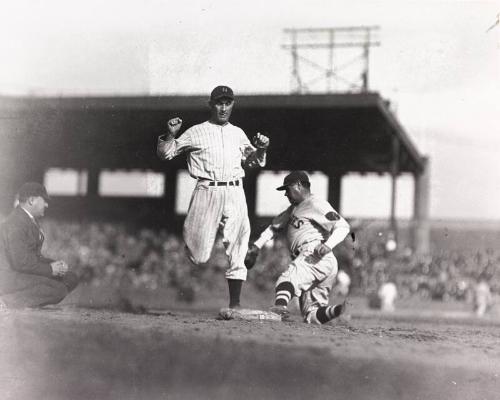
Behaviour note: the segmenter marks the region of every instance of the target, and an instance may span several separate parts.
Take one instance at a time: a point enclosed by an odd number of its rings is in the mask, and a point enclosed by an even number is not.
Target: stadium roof
[[[354,172],[391,172],[396,159],[398,172],[422,172],[423,165],[421,156],[404,129],[390,109],[389,103],[377,93],[358,94],[242,95],[237,97],[232,122],[244,129],[249,137],[258,132],[269,134],[271,141],[267,168],[275,170],[305,169],[339,173]],[[52,160],[70,166],[91,160],[110,167],[119,167],[127,159],[127,167],[136,168],[150,166],[157,169],[165,166],[153,157],[157,134],[163,133],[167,119],[177,115],[183,118],[185,128],[208,118],[207,96],[177,96],[50,97],[0,97],[0,111],[4,124],[6,119],[19,118],[25,121],[23,131],[43,139],[39,144],[51,148]],[[126,156],[127,152],[133,152],[134,157]]]

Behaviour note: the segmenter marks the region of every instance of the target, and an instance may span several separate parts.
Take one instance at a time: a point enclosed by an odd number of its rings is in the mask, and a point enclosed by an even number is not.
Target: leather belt
[[[236,181],[210,181],[208,184],[208,186],[238,186],[240,185],[240,181],[238,180],[234,180]]]

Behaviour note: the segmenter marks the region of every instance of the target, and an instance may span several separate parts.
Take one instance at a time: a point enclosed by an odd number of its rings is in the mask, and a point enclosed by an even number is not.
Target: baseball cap
[[[293,171],[285,177],[283,183],[283,185],[277,188],[278,191],[286,190],[286,187],[298,182],[310,182],[307,173],[304,171]]]
[[[216,86],[212,91],[210,97],[211,100],[217,100],[221,98],[228,98],[232,100],[234,99],[234,95],[232,90],[230,87],[226,86]]]
[[[47,201],[51,200],[50,199],[45,187],[41,184],[37,182],[28,182],[23,184],[20,188],[18,192],[18,197],[20,200],[27,199],[30,197],[37,197],[39,196],[43,198]]]

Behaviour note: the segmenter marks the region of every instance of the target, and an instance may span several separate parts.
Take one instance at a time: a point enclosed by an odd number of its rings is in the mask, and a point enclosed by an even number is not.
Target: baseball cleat
[[[221,308],[219,312],[219,317],[221,317],[223,319],[228,320],[233,318],[234,312],[235,310],[232,308]]]
[[[347,304],[345,299],[344,302],[340,304],[335,305],[332,310],[333,312],[333,318],[337,318],[346,312],[346,306]]]

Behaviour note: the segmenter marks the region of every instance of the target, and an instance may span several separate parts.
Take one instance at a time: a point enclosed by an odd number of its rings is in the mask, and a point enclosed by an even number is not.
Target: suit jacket
[[[45,276],[51,278],[53,277],[50,263],[54,261],[41,255],[41,250],[44,239],[39,227],[35,224],[24,210],[18,205],[2,224],[0,227],[0,270],[12,270],[23,273]]]

